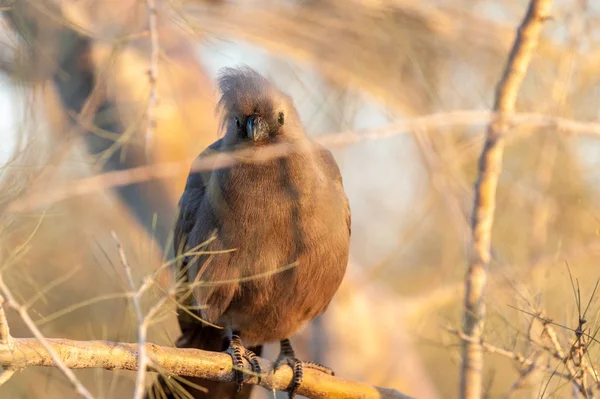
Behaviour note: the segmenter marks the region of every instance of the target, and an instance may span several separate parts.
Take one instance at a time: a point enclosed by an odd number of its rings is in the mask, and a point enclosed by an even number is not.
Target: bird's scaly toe
[[[332,376],[336,375],[335,374],[333,370],[326,366],[313,362],[304,362],[304,367],[311,368]]]
[[[280,354],[276,360],[273,366],[273,370],[274,374],[283,364],[289,365],[292,370],[293,375],[289,385],[287,389],[288,393],[288,398],[292,399],[295,397],[296,393],[302,382],[303,376],[303,362],[291,356],[283,355]]]
[[[238,392],[240,392],[242,388],[244,379],[243,372],[244,366],[243,359],[245,354],[247,350],[243,346],[240,339],[238,335],[234,335],[231,340],[230,345],[226,352],[231,356],[232,360],[232,366],[234,375],[234,379],[238,386]]]
[[[245,350],[244,356],[251,366],[252,372],[258,375],[258,381],[260,384],[262,371],[257,355],[252,351],[247,349],[243,349]]]
[[[293,376],[289,386],[288,387],[288,399],[292,399],[295,397],[296,393],[302,382],[303,376],[303,364],[300,360],[293,358],[289,359],[291,362],[290,366],[293,372]]]

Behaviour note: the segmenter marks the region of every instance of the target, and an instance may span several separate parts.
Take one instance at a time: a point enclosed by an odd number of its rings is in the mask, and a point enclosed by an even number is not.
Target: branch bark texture
[[[147,342],[144,347],[151,360],[149,371],[158,371],[167,374],[189,377],[199,377],[216,381],[233,381],[231,358],[228,354],[191,349],[165,348]],[[138,344],[101,341],[77,341],[62,339],[46,339],[48,343],[61,360],[64,365],[72,369],[101,368],[112,370],[118,369],[136,371],[138,363]],[[302,385],[298,390],[298,394],[314,399],[354,399],[410,399],[410,397],[393,389],[381,388],[358,382],[350,381],[335,377],[307,368],[304,373]],[[0,365],[12,370],[35,366],[52,367],[56,364],[37,339],[29,338],[13,338],[13,347],[0,346]],[[248,375],[246,383],[259,385],[271,390],[286,391],[292,377],[292,370],[285,365],[274,374],[269,361],[260,359],[262,369],[266,372],[259,383],[257,376]]]
[[[506,115],[514,112],[517,94],[525,75],[534,50],[537,45],[543,22],[548,18],[551,4],[551,0],[531,0],[527,12],[519,28],[501,79],[497,86],[493,109],[497,114],[497,118],[488,126],[485,143],[479,161],[478,177],[475,186],[475,194],[472,225],[472,241],[471,256],[465,280],[464,323],[464,332],[468,340],[463,340],[462,363],[462,373],[460,387],[460,397],[466,399],[477,399],[482,397],[483,351],[480,344],[485,316],[485,307],[484,298],[487,276],[487,267],[491,259],[490,247],[495,207],[495,199],[499,176],[501,172],[504,145],[503,140],[509,126]]]

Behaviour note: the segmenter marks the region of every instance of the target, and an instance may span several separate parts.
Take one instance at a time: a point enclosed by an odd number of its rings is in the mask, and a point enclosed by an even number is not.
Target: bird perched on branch
[[[198,160],[206,160],[209,155],[216,155],[215,161],[234,158],[236,162],[202,171],[191,171],[179,204],[180,209],[174,236],[175,254],[182,254],[181,275],[186,281],[181,299],[191,310],[179,311],[179,321],[182,332],[176,346],[230,353],[235,370],[243,370],[245,357],[256,374],[261,372],[257,358],[265,343],[279,341],[282,348],[274,366],[275,370],[287,363],[295,373],[287,392],[292,399],[301,383],[303,367],[312,367],[331,373],[326,367],[297,360],[288,338],[309,322],[325,311],[341,282],[346,270],[351,230],[350,210],[337,163],[327,149],[309,140],[305,133],[292,100],[267,79],[247,66],[225,69],[220,72],[219,84],[222,95],[218,107],[221,114],[224,136],[199,155]],[[208,393],[189,387],[184,388],[196,398],[240,398],[249,396],[251,386],[243,386],[243,371],[235,371],[235,383],[227,383],[198,380],[192,381],[208,389]],[[291,150],[274,157],[266,153],[278,143]],[[159,382],[165,392],[174,391],[165,378]]]

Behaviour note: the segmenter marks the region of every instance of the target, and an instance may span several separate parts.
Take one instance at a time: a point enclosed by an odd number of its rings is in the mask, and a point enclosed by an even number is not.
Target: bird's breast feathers
[[[245,251],[249,251],[256,255],[260,252],[270,252],[272,258],[274,252],[285,258],[276,261],[288,261],[291,254],[299,255],[301,251],[310,250],[314,251],[326,241],[328,235],[345,235],[344,195],[334,183],[327,180],[324,173],[315,162],[289,157],[263,165],[244,164],[240,165],[220,174],[215,174],[213,180],[209,186],[209,196],[220,226],[219,234],[224,243],[236,247],[243,246]]]

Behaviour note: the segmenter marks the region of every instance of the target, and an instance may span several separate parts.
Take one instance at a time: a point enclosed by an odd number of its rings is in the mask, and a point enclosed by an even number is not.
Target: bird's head
[[[225,68],[220,71],[218,82],[222,95],[217,108],[221,114],[221,128],[225,130],[225,140],[229,145],[244,144],[263,145],[273,143],[298,140],[304,137],[304,132],[297,112],[290,97],[278,89],[274,84],[251,68],[246,66],[235,68]]]

